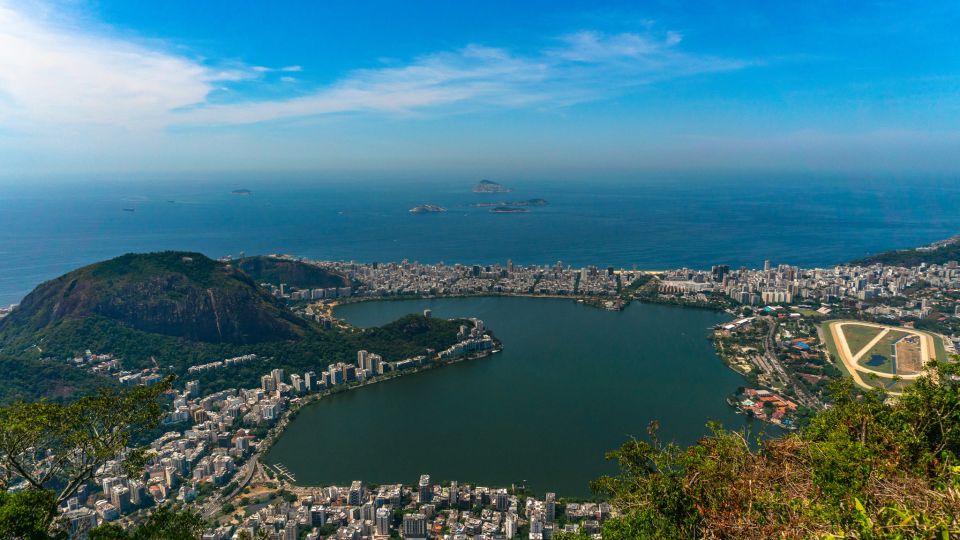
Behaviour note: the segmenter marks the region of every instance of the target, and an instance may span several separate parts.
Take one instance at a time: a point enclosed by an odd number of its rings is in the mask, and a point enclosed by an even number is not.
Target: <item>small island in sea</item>
[[[545,199],[541,198],[533,198],[528,200],[518,201],[512,203],[517,206],[545,206],[549,204]]]
[[[527,208],[512,206],[496,206],[489,211],[492,213],[526,213],[530,211]]]
[[[483,179],[473,187],[473,193],[502,193],[511,192],[511,189],[491,180]]]
[[[418,214],[425,213],[436,213],[447,212],[446,208],[440,206],[429,204],[422,204],[414,207],[409,210],[410,213]]]
[[[469,206],[476,208],[488,208],[492,206],[545,206],[549,203],[544,199],[528,199],[524,201],[510,201],[490,202],[474,203]]]
[[[231,194],[236,195],[251,195],[252,191],[248,189],[236,189],[231,192]]]
[[[518,207],[535,206],[545,206],[549,203],[544,199],[540,198],[533,198],[533,199],[514,201],[486,202],[480,202],[471,204],[472,207],[479,208],[487,207],[510,206]]]

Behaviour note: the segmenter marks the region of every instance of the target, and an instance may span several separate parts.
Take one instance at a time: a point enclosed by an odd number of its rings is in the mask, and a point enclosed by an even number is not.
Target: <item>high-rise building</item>
[[[769,272],[771,268],[771,263],[769,259],[765,260],[764,261],[764,272]]]
[[[110,493],[112,503],[120,513],[124,513],[130,510],[131,504],[130,490],[124,486],[117,485],[113,487]]]
[[[427,474],[425,474],[420,477],[418,485],[419,489],[419,500],[420,504],[425,504],[431,502],[432,498],[432,489],[430,483],[430,476]]]
[[[506,489],[498,489],[495,495],[495,506],[498,511],[503,512],[509,509],[509,501],[508,494]]]
[[[506,515],[504,522],[504,533],[505,537],[509,540],[515,537],[517,532],[517,516],[511,512]]]
[[[373,503],[368,501],[361,506],[360,511],[360,519],[365,522],[370,521],[374,521],[375,517],[375,511]]]
[[[307,392],[312,392],[317,390],[317,384],[318,382],[316,373],[314,371],[310,371],[306,373],[304,378],[305,386]]]
[[[273,393],[276,391],[277,387],[275,378],[271,375],[268,374],[261,377],[261,387],[265,393]]]
[[[326,510],[324,506],[320,505],[315,505],[310,508],[310,512],[311,524],[316,527],[321,527],[326,525],[327,519]]]
[[[349,494],[349,504],[353,506],[357,506],[361,503],[363,492],[362,481],[356,480],[351,483]]]
[[[426,540],[427,536],[427,526],[426,515],[418,513],[414,513],[412,514],[405,514],[403,518],[403,538],[410,540]]]
[[[545,497],[545,501],[544,508],[545,519],[548,523],[552,523],[555,521],[556,513],[556,497],[555,493],[547,493]]]
[[[376,515],[376,527],[377,535],[382,536],[389,536],[392,513],[389,509],[385,507],[377,508]]]
[[[459,490],[457,481],[452,481],[449,490],[449,503],[450,507],[455,508],[459,505]]]
[[[271,374],[275,381],[275,388],[279,389],[284,377],[284,370],[279,368],[271,370]]]
[[[367,371],[369,368],[368,359],[369,355],[368,351],[364,350],[359,350],[357,354],[357,364],[358,368],[362,371]]]
[[[341,363],[336,363],[330,365],[328,369],[328,373],[329,385],[333,386],[341,384],[345,381]]]

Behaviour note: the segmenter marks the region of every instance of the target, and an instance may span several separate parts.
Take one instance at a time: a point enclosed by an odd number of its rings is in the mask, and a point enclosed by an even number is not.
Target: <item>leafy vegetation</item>
[[[252,353],[257,355],[259,360],[188,375],[209,390],[257,386],[261,375],[272,368],[281,368],[291,372],[320,371],[333,362],[344,361],[355,362],[357,350],[366,349],[392,361],[423,354],[427,348],[441,350],[455,343],[458,328],[464,322],[410,315],[378,328],[348,331],[336,330],[310,332],[301,339],[242,345],[198,342],[134,329],[112,320],[96,316],[63,321],[40,332],[7,342],[5,349],[19,353],[0,361],[0,367],[10,366],[9,376],[0,381],[0,403],[7,403],[15,399],[58,398],[65,399],[88,392],[98,384],[108,384],[115,379],[97,376],[67,365],[65,360],[81,354],[88,349],[101,354],[111,354],[120,359],[123,370],[158,367],[167,373],[186,377],[188,367]],[[40,349],[29,344],[40,343]]]
[[[91,530],[89,540],[163,540],[177,539],[190,540],[199,538],[207,526],[199,514],[189,508],[175,509],[169,506],[162,506],[152,513],[144,523],[126,529],[114,524],[103,524]]]
[[[943,265],[951,261],[960,261],[960,242],[954,242],[931,250],[917,249],[898,250],[885,252],[852,261],[850,264],[866,266],[879,263],[888,266],[916,267],[922,263]]]
[[[896,402],[886,401],[881,392],[858,393],[847,378],[833,384],[834,406],[815,415],[799,433],[760,442],[756,450],[742,435],[713,425],[713,433],[687,449],[660,442],[652,425],[649,440],[632,440],[607,457],[619,462],[620,474],[599,478],[592,487],[600,495],[608,497],[622,515],[603,524],[603,539],[666,538],[947,538],[960,532],[960,366],[956,364],[937,365],[933,378],[920,379]]]
[[[159,395],[169,389],[171,379],[159,384],[126,390],[102,389],[94,395],[84,397],[66,405],[41,401],[29,403],[21,402],[0,408],[0,534],[4,538],[48,538],[49,533],[62,534],[62,524],[56,522],[57,508],[93,478],[97,470],[110,460],[119,460],[125,474],[137,477],[145,464],[145,448],[131,448],[131,441],[141,433],[157,427],[164,411],[158,400]],[[7,491],[14,482],[26,485],[25,489],[13,492]],[[141,538],[159,538],[163,536],[144,536]]]
[[[0,372],[3,376],[0,380],[0,404],[18,401],[33,401],[43,398],[60,401],[76,396],[92,394],[98,386],[109,384],[109,380],[57,360],[39,359],[27,357],[12,357],[0,355]]]
[[[256,281],[270,283],[278,286],[282,283],[303,289],[341,287],[350,286],[350,281],[346,276],[317,266],[297,261],[263,256],[241,258],[233,264]]]
[[[256,386],[265,369],[282,368],[291,372],[320,371],[333,361],[354,361],[358,349],[366,349],[392,360],[423,354],[426,348],[443,349],[455,343],[459,322],[409,317],[380,328],[353,331],[325,330],[288,310],[237,266],[248,268],[260,278],[284,280],[314,286],[347,284],[346,277],[303,263],[261,257],[247,258],[234,265],[214,261],[198,253],[172,252],[130,254],[82,268],[36,287],[10,315],[0,321],[0,364],[6,377],[0,381],[0,403],[41,398],[65,401],[90,392],[96,385],[113,384],[114,379],[97,375],[67,363],[87,351],[115,356],[123,370],[158,369],[162,372],[185,376],[189,367],[254,353],[260,360],[192,375],[210,390],[241,386]]]

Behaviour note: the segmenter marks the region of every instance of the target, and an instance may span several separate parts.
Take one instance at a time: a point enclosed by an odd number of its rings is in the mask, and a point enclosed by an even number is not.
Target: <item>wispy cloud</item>
[[[556,44],[533,55],[517,55],[507,49],[473,44],[457,50],[424,55],[404,65],[354,71],[335,83],[294,98],[263,101],[250,100],[224,104],[204,104],[180,113],[177,121],[192,124],[244,124],[289,118],[353,112],[375,112],[401,114],[459,105],[472,110],[481,107],[555,107],[619,96],[625,89],[668,79],[706,73],[741,69],[751,64],[747,61],[690,54],[678,50],[682,35],[669,31],[658,37],[632,33],[608,34],[592,31],[584,31],[558,37]]]
[[[0,0],[0,121],[7,125],[104,126],[125,129],[159,128],[177,125],[234,125],[329,114],[367,112],[403,114],[460,107],[473,110],[485,107],[557,107],[615,96],[630,87],[693,74],[739,69],[749,65],[744,61],[701,56],[680,51],[681,35],[675,32],[606,34],[589,30],[562,36],[536,54],[518,55],[507,49],[473,44],[454,50],[427,54],[401,65],[353,71],[331,84],[310,89],[301,79],[294,96],[259,100],[249,96],[250,84],[212,102],[210,95],[238,80],[256,80],[271,72],[280,73],[280,82],[293,82],[291,74],[304,71],[298,64],[279,67],[233,65],[223,68],[172,52],[172,47],[158,47],[63,24],[13,8]]]
[[[35,15],[31,16],[0,2],[0,122],[7,125],[46,125],[62,128],[85,125],[125,127],[162,125],[170,121],[170,111],[204,102],[220,82],[240,80],[251,75],[243,70],[211,68],[200,63],[165,51],[155,46],[151,47],[127,40],[90,33]]]
[[[270,67],[264,66],[255,66],[251,68],[252,70],[260,73],[283,72],[289,73],[292,72],[299,72],[303,71],[302,66],[296,65],[290,65],[277,68]]]

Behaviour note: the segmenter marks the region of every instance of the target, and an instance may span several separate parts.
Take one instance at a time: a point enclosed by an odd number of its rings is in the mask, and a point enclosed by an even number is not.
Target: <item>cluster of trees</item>
[[[425,348],[444,349],[455,343],[458,329],[463,322],[409,315],[382,327],[348,332],[337,330],[311,332],[299,340],[284,340],[245,345],[200,342],[138,330],[104,317],[92,316],[79,319],[67,319],[28,338],[8,341],[6,350],[19,352],[5,358],[0,354],[0,365],[8,376],[0,381],[0,403],[7,403],[17,399],[62,398],[89,393],[97,384],[106,384],[108,380],[67,364],[65,360],[88,349],[97,353],[110,353],[121,359],[123,369],[139,369],[157,366],[183,376],[189,366],[252,353],[271,360],[270,367],[279,367],[294,372],[324,369],[332,361],[355,361],[357,349],[366,349],[379,354],[389,361],[422,354]],[[265,368],[261,362],[252,362],[200,373],[195,376],[206,389],[257,386]],[[29,347],[38,342],[40,347]]]
[[[762,441],[754,446],[741,434],[713,426],[713,434],[686,448],[660,442],[652,425],[649,440],[631,440],[607,457],[618,462],[621,473],[596,480],[592,489],[612,502],[621,515],[603,524],[603,538],[612,540],[644,538],[949,538],[960,533],[960,365],[954,363],[935,366],[932,376],[920,379],[894,402],[878,391],[860,393],[847,378],[833,384],[834,406],[813,416],[808,425],[795,434]],[[578,536],[560,535],[569,540]]]
[[[878,263],[887,266],[917,267],[922,263],[943,265],[951,261],[960,260],[960,242],[956,242],[931,250],[922,250],[914,249],[890,251],[862,258],[851,262],[850,264],[867,266]]]
[[[160,384],[120,391],[106,388],[68,404],[45,402],[20,402],[0,408],[0,538],[17,540],[66,539],[69,526],[58,514],[58,508],[77,493],[78,489],[92,481],[97,470],[107,461],[119,460],[126,474],[133,477],[140,475],[146,462],[146,448],[130,447],[138,435],[157,426],[164,412],[157,398],[170,388],[171,378]],[[206,526],[198,514],[190,509],[179,509],[166,506],[157,509],[140,525],[126,529],[108,523],[89,531],[91,540],[129,539],[134,540],[187,539],[198,538]]]

